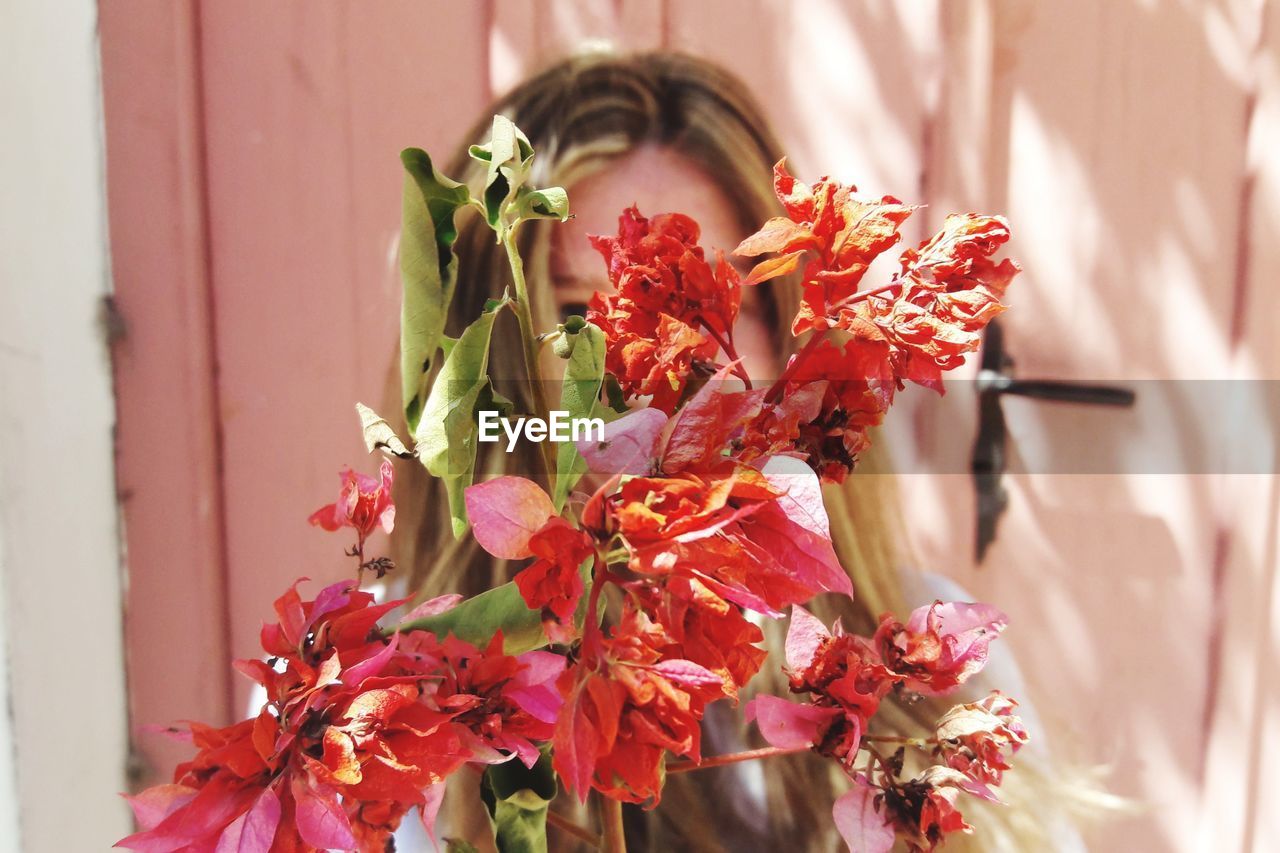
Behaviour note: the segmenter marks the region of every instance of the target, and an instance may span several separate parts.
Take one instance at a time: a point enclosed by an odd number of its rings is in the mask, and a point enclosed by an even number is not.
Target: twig
[[[706,320],[702,319],[700,323],[734,365],[732,372],[743,381],[747,390],[752,390],[752,381],[733,344],[731,338],[727,339],[716,331]]]
[[[868,743],[864,743],[862,746],[875,760],[881,767],[891,786],[894,782],[897,776],[892,766],[889,762],[875,747]]]
[[[844,299],[838,301],[829,306],[829,310],[838,311],[871,297],[880,295],[886,292],[902,287],[903,281],[899,279],[888,283],[879,287],[853,293]]]
[[[621,801],[601,795],[601,810],[603,833],[601,849],[608,853],[626,853],[626,845]]]
[[[502,244],[508,257],[516,292],[514,307],[523,343],[527,374],[531,387],[534,415],[545,421],[550,415],[540,368],[539,344],[532,324],[532,310],[523,265],[515,239],[515,228],[507,226],[502,235]],[[553,490],[556,471],[554,443],[542,442],[539,447],[545,469],[548,490]]]
[[[937,738],[917,738],[888,735],[862,735],[862,742],[883,743],[889,743],[917,747],[921,748],[938,743]]]
[[[602,838],[583,827],[552,811],[547,811],[547,823],[583,841],[596,849],[600,849],[602,844]]]
[[[587,614],[583,629],[581,650],[584,657],[592,658],[600,651],[602,641],[598,608],[602,589],[610,572],[598,549],[593,560],[592,585],[588,598]]]
[[[776,403],[782,397],[786,384],[804,360],[808,358],[825,337],[825,330],[815,332],[800,351],[793,357],[781,376],[770,388],[766,396],[766,402]],[[877,296],[900,287],[904,284],[900,279],[879,287],[857,292],[827,307],[829,312],[834,313],[873,296]]]
[[[809,751],[809,746],[794,748],[768,747],[706,758],[699,762],[684,760],[669,762],[666,766],[666,771],[668,775],[729,765],[742,762],[804,752]]]

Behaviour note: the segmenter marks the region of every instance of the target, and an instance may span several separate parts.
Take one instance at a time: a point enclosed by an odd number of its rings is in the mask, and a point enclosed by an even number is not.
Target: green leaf
[[[547,639],[542,628],[540,611],[527,608],[515,582],[509,582],[463,601],[453,608],[442,613],[409,621],[384,630],[384,634],[419,630],[431,632],[443,641],[450,634],[477,647],[485,647],[500,629],[504,634],[503,650],[507,655],[516,655],[547,646]],[[580,628],[585,622],[593,559],[588,557],[578,569],[584,583],[584,592],[575,615],[575,624]]]
[[[610,373],[605,379],[604,386],[605,398],[610,409],[618,415],[626,414],[629,410],[624,393],[617,379]]]
[[[489,767],[482,776],[481,797],[488,811],[498,853],[543,853],[547,850],[546,819],[549,806],[557,791],[557,783],[549,754],[545,751],[533,768],[526,768],[523,763],[515,759]]]
[[[451,634],[478,647],[485,647],[498,629],[504,633],[504,651],[512,656],[547,645],[542,627],[540,611],[527,608],[515,582],[509,582],[467,599],[448,611],[397,625],[390,632],[420,630],[428,631],[443,639]]]
[[[528,178],[534,152],[526,136],[506,116],[494,115],[490,140],[486,144],[473,146],[468,150],[472,158],[489,164],[483,198],[487,222],[497,230],[503,210]]]
[[[454,535],[459,538],[468,530],[462,491],[473,481],[477,444],[477,404],[488,385],[488,360],[494,319],[507,302],[502,300],[493,303],[469,326],[451,347],[431,389],[415,434],[416,450],[422,463],[430,473],[444,480],[448,494]]]
[[[425,399],[427,377],[441,340],[456,281],[458,263],[452,249],[458,235],[453,214],[471,200],[467,187],[439,174],[424,151],[410,147],[401,152],[401,159],[406,171],[402,215],[402,229],[399,261],[403,292],[401,327],[401,364],[403,405],[410,430],[416,429]]]
[[[570,332],[568,323],[563,328],[563,336],[559,342],[567,348],[567,363],[562,384],[560,409],[568,412],[570,418],[592,417],[596,409],[605,370],[605,342],[603,333],[596,325],[586,323],[576,332]],[[587,465],[573,441],[557,444],[557,471],[553,499],[556,510],[561,511],[571,490],[587,470]]]
[[[494,390],[491,384],[486,384],[482,390],[477,401],[476,411],[494,411],[498,413],[499,419],[509,419],[515,416],[516,405],[513,401]]]
[[[446,853],[478,853],[478,849],[473,845],[464,839],[454,838],[445,838],[445,846]]]
[[[569,219],[569,202],[567,192],[561,187],[554,187],[538,190],[522,187],[516,194],[515,214],[517,220],[551,218],[563,221]]]

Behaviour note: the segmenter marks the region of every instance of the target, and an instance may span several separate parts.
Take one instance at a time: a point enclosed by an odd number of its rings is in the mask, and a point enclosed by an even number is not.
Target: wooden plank
[[[816,180],[818,171],[858,185],[864,193],[875,195],[890,193],[904,198],[916,196],[921,189],[924,139],[937,38],[935,3],[895,4],[860,2],[805,4],[750,0],[746,2],[671,3],[668,23],[670,46],[715,61],[740,76],[763,104],[799,175]]]
[[[1280,835],[1280,820],[1268,804],[1270,795],[1266,761],[1280,745],[1280,652],[1280,589],[1276,586],[1280,557],[1280,447],[1276,445],[1277,413],[1266,401],[1277,399],[1272,389],[1280,376],[1280,345],[1275,334],[1275,318],[1280,315],[1280,297],[1274,285],[1280,270],[1280,252],[1273,238],[1280,226],[1280,167],[1274,155],[1280,143],[1280,19],[1273,4],[1248,4],[1247,13],[1236,16],[1253,46],[1243,52],[1249,96],[1246,159],[1240,180],[1241,230],[1236,254],[1237,280],[1233,329],[1233,376],[1240,384],[1246,405],[1237,416],[1252,423],[1255,439],[1233,450],[1254,460],[1256,474],[1223,477],[1222,507],[1217,520],[1224,537],[1215,599],[1214,674],[1205,721],[1208,739],[1200,812],[1199,849],[1263,850]]]
[[[259,622],[270,613],[271,601],[294,577],[311,576],[314,587],[350,574],[352,562],[341,553],[347,542],[305,524],[310,510],[336,497],[336,470],[345,463],[371,471],[377,466],[364,452],[352,405],[358,400],[379,403],[391,363],[398,319],[398,288],[393,258],[402,178],[397,153],[404,145],[423,145],[445,155],[487,96],[482,4],[400,3],[375,5],[229,2],[203,5],[201,21],[209,181],[209,211],[224,459],[231,650],[236,657],[256,654]],[[249,684],[238,680],[236,706],[242,708]]]
[[[1012,250],[1027,270],[1011,293],[1006,340],[1023,377],[1188,380],[1231,376],[1228,340],[1235,283],[1229,250],[1235,243],[1246,95],[1229,57],[1240,35],[1182,10],[1100,2],[1065,5],[1001,2],[950,13],[951,71],[970,68],[977,80],[950,88],[935,152],[937,213],[956,208],[1006,210],[1016,230]],[[1211,685],[1214,577],[1219,548],[1216,474],[1191,475],[1192,455],[1165,459],[1163,472],[1123,474],[1123,464],[1155,430],[1173,429],[1128,415],[1007,400],[1014,465],[1023,460],[1031,471],[1007,479],[1012,502],[985,568],[958,576],[976,596],[999,603],[1012,616],[1009,638],[1060,756],[1081,763],[1111,765],[1110,788],[1150,806],[1148,812],[1102,825],[1093,840],[1109,849],[1190,850],[1195,837],[1204,733],[1203,708]],[[1213,414],[1197,410],[1190,383],[1145,382],[1139,394],[1163,396],[1193,444],[1211,438]],[[989,88],[985,138],[974,141],[966,110],[983,108],[975,86]],[[1054,474],[1074,460],[1092,460],[1105,471],[1110,457],[1114,473],[1093,476]],[[1053,449],[1053,456],[1019,460],[1016,453],[1035,444]]]
[[[918,237],[933,233],[949,211],[1000,212],[1003,199],[991,191],[991,172],[1001,152],[991,150],[1000,130],[992,126],[993,111],[999,112],[994,92],[996,20],[993,4],[985,0],[942,4],[937,9],[937,54],[930,66],[928,113],[923,120],[922,144],[923,178],[919,201],[929,206],[916,214]],[[947,376],[948,392],[942,398],[917,388],[900,395],[887,422],[905,518],[929,520],[927,524],[909,524],[911,553],[921,568],[955,574],[971,572],[975,550],[976,499],[967,466],[977,427],[978,407],[972,383],[977,373],[977,358]]]
[[[128,742],[122,625],[123,581],[113,468],[114,413],[109,358],[100,321],[102,304],[111,287],[103,175],[96,3],[86,0],[52,5],[33,0],[5,3],[0,40],[0,108],[4,129],[0,139],[0,283],[0,533],[0,643],[2,647],[0,792],[0,847],[6,850],[101,850],[130,826],[129,808],[114,793],[125,785]]]
[[[118,422],[117,473],[127,546],[128,581],[125,625],[132,720],[135,727],[194,718],[225,724],[231,716],[217,411],[204,207],[203,133],[196,24],[191,3],[141,2],[104,3],[100,19],[111,250],[116,305],[124,330],[113,349]],[[134,734],[137,786],[166,780],[174,763],[190,754],[188,747],[154,735]]]

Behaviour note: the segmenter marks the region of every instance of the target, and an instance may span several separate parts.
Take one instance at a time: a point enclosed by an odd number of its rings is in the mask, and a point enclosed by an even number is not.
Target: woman
[[[687,56],[654,53],[625,57],[598,55],[567,60],[535,76],[492,106],[464,142],[484,139],[493,113],[503,113],[525,132],[536,150],[534,185],[567,187],[577,219],[567,224],[536,222],[523,228],[521,250],[531,282],[535,327],[546,330],[567,314],[582,313],[592,290],[608,287],[604,265],[585,239],[586,233],[614,233],[619,212],[634,201],[644,215],[680,210],[701,223],[705,247],[730,249],[780,209],[771,187],[771,168],[783,155],[760,110],[739,81],[721,69]],[[743,765],[669,777],[662,806],[650,814],[628,809],[628,842],[632,850],[829,850],[839,844],[829,810],[838,790],[830,763],[816,756],[801,755],[771,760],[764,766]],[[892,478],[885,473],[882,448],[875,444],[846,483],[825,495],[837,551],[855,586],[855,601],[815,601],[815,610],[827,622],[839,615],[847,627],[869,634],[883,611],[899,613],[934,597],[927,589],[909,599],[903,594],[901,532]],[[508,580],[518,567],[491,559],[471,538],[453,540],[442,487],[415,465],[403,465],[397,480],[396,560],[423,596],[452,591],[472,595]],[[753,377],[775,377],[793,340],[786,327],[797,303],[795,284],[778,281],[751,290],[736,336]],[[472,317],[510,284],[509,271],[489,229],[474,216],[461,221],[457,249],[460,261],[453,319]],[[1005,789],[1015,809],[978,816],[976,803],[968,805],[980,830],[967,844],[984,849],[1046,849],[1045,822],[1017,808],[1036,774],[1020,767]],[[525,373],[515,325],[495,331],[490,370],[497,383]],[[706,754],[742,749],[748,734],[739,730],[736,710],[708,716]],[[881,711],[897,734],[917,734],[945,709],[924,701]],[[483,446],[476,470],[483,476],[537,471],[528,443],[523,456]],[[483,182],[483,172],[466,154],[466,144],[445,174],[475,186]],[[755,683],[758,690],[785,691],[773,657]],[[532,411],[527,388],[515,383],[501,389],[525,411]],[[780,648],[783,625],[766,625],[771,647]],[[560,797],[555,808],[573,808]]]

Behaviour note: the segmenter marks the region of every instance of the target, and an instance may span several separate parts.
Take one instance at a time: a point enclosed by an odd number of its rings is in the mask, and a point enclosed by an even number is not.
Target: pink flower
[[[477,542],[490,554],[501,559],[516,560],[533,556],[530,539],[557,514],[551,499],[541,487],[529,480],[513,476],[502,476],[466,488],[464,498],[468,519]]]
[[[365,541],[379,526],[388,533],[393,529],[395,511],[391,495],[393,469],[390,461],[382,461],[379,481],[344,466],[340,474],[342,486],[338,500],[314,512],[309,518],[309,522],[331,532],[346,527],[352,527],[357,531],[358,541],[357,550],[361,549]]]
[[[924,695],[945,695],[985,667],[989,645],[1007,625],[1007,617],[991,605],[968,603],[946,603],[936,601],[912,612],[905,626],[890,616],[883,617],[872,641],[887,666],[905,679],[905,688]]]
[[[1012,768],[1007,759],[1027,742],[1028,735],[1019,717],[1013,713],[1018,703],[995,690],[981,702],[959,705],[953,708],[938,721],[936,731],[939,742],[938,751],[945,759],[948,766],[979,782],[1000,785],[1004,771]]]
[[[743,713],[747,723],[755,721],[762,735],[769,744],[780,749],[797,749],[813,746],[821,740],[824,733],[841,714],[840,708],[795,703],[772,695],[761,695],[747,702]]]
[[[881,701],[901,678],[882,663],[876,649],[864,638],[844,633],[838,624],[831,632],[814,616],[799,606],[794,606],[786,644],[787,669],[792,693],[807,696],[810,704],[794,704],[780,698],[761,696],[747,709],[748,719],[754,718],[767,742],[781,748],[793,748],[809,743],[820,753],[850,763],[854,760],[870,718],[875,714]]]
[[[865,776],[859,775],[854,778],[854,787],[835,801],[833,808],[834,822],[851,853],[889,853],[895,842],[896,835],[893,824],[886,813],[883,795]]]

